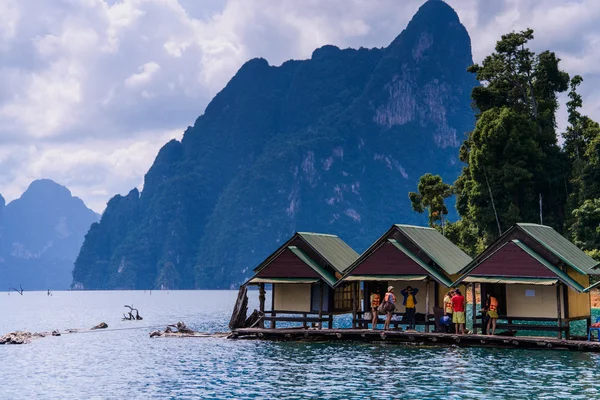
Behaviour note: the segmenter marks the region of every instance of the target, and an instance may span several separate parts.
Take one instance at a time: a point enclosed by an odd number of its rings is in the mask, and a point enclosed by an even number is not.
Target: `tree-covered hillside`
[[[310,60],[291,60],[276,68],[263,59],[249,60],[213,100],[192,127],[188,127],[181,142],[171,141],[162,148],[146,177],[142,194],[135,190],[125,197],[117,196],[110,201],[100,223],[92,225],[75,265],[73,287],[89,289],[131,288],[227,288],[245,281],[255,266],[297,230],[336,233],[358,251],[364,249],[393,223],[421,223],[425,220],[412,213],[406,192],[414,187],[419,177],[429,170],[453,181],[462,169],[457,154],[465,133],[473,129],[474,117],[469,96],[477,81],[466,69],[473,63],[469,37],[454,11],[441,0],[429,0],[420,9],[403,32],[386,48],[356,50],[325,46],[314,51]]]
[[[465,165],[453,188],[457,198],[457,209],[462,219],[445,227],[447,236],[473,256],[494,241],[502,232],[518,222],[542,223],[553,227],[593,256],[600,258],[600,125],[580,112],[583,100],[576,90],[583,80],[580,76],[571,77],[560,68],[560,60],[551,50],[535,54],[529,47],[529,43],[534,37],[532,29],[504,34],[497,43],[495,51],[479,64],[472,65],[469,69],[482,84],[473,88],[472,97],[477,112],[475,128],[462,144],[458,155]],[[564,146],[559,146],[556,119],[558,105],[557,96],[568,91],[567,109],[569,126],[563,134]],[[418,189],[420,193],[434,193],[440,182],[424,175]],[[436,192],[435,212],[439,212],[444,199]],[[437,222],[429,218],[432,225]]]

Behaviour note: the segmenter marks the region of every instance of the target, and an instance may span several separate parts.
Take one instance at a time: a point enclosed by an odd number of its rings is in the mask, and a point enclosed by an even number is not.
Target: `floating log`
[[[91,328],[91,330],[104,329],[108,328],[108,326],[105,322],[101,322],[101,323]]]

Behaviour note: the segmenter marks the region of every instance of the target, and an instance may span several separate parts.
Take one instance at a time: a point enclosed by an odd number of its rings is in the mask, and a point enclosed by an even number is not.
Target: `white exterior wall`
[[[513,284],[515,285],[506,284],[506,297],[507,315],[511,317],[532,317],[557,318],[556,286],[529,285]],[[562,289],[561,292],[561,298],[562,316],[564,319],[564,302],[562,298]]]
[[[311,298],[311,284],[274,284],[274,309],[277,310],[303,312],[310,312]]]

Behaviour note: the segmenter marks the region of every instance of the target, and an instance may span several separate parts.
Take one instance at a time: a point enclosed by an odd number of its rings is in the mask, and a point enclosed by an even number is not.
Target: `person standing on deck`
[[[459,289],[455,289],[455,294],[452,298],[453,314],[453,322],[455,325],[455,333],[459,335],[459,327],[460,329],[460,334],[464,334],[465,316],[465,298],[461,293]]]
[[[498,318],[498,301],[496,297],[488,293],[487,296],[486,306],[487,314],[489,318],[487,324],[487,335],[494,335],[496,327],[496,322]],[[491,326],[491,334],[490,331],[490,324]]]
[[[411,286],[407,286],[405,290],[401,290],[401,294],[403,295],[403,304],[406,308],[405,312],[405,316],[408,322],[407,330],[411,329],[415,331],[416,319],[416,306],[417,302],[416,295],[418,292],[417,288],[413,289]]]
[[[389,286],[385,295],[384,300],[385,306],[385,310],[387,314],[386,320],[384,326],[384,330],[389,330],[389,328],[392,316],[395,309],[395,305],[396,301],[395,295],[393,294],[394,290],[393,286]]]
[[[381,300],[380,291],[379,293],[379,288],[377,288],[375,293],[372,293],[370,297],[371,308],[372,316],[372,328],[373,330],[377,329],[378,317],[378,308],[380,304]]]
[[[444,315],[449,317],[449,321],[452,321],[453,313],[452,297],[454,296],[455,292],[451,289],[446,295],[443,300],[444,308]],[[448,323],[448,325],[446,325],[446,333],[451,333],[451,323]]]

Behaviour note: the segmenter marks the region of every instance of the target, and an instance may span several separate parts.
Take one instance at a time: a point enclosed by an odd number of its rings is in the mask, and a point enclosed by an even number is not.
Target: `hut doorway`
[[[498,314],[502,316],[506,316],[507,314],[506,284],[481,283],[481,297],[480,304],[481,308],[485,307],[487,296],[488,293],[493,296],[498,300]]]

